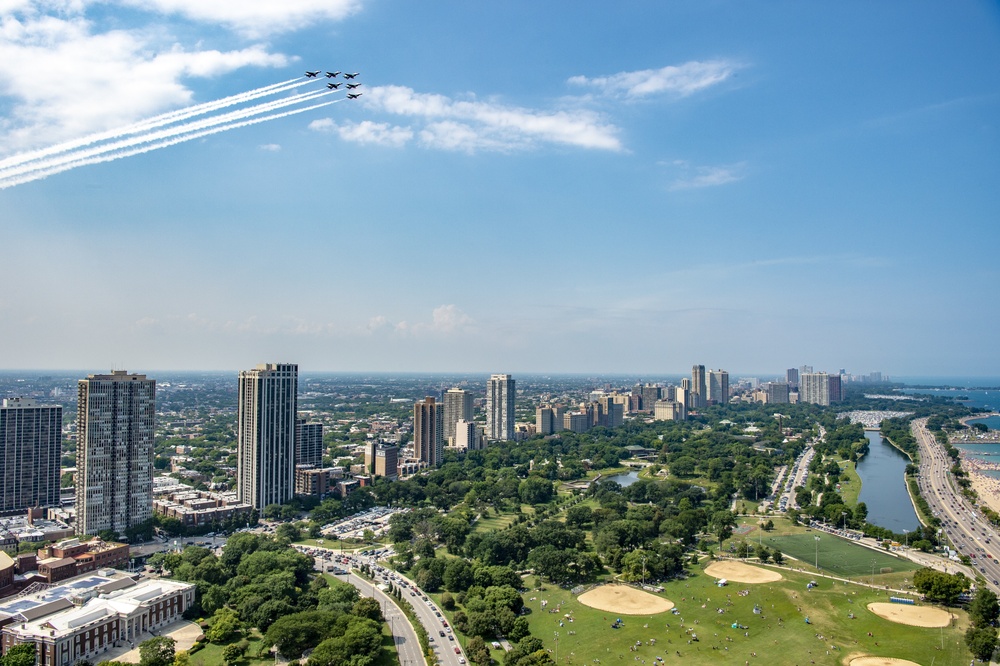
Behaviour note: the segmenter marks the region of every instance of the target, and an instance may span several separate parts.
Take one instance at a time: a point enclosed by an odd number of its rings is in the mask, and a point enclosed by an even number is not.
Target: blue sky
[[[0,216],[5,284],[0,291],[0,368],[232,369],[286,359],[316,370],[684,373],[694,362],[746,373],[778,372],[796,365],[907,375],[1000,375],[997,247],[1000,233],[1000,10],[994,2],[411,2],[383,0],[48,0],[0,0]],[[346,101],[340,92],[275,108],[274,114],[336,99],[334,104],[21,183],[1,169],[38,151],[167,113],[299,78],[306,68],[360,71],[362,98]],[[196,117],[210,123],[235,110],[326,89],[316,81]]]

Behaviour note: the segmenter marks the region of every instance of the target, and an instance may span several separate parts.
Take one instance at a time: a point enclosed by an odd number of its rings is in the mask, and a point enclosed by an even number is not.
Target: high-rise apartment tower
[[[515,380],[508,374],[493,374],[488,382],[486,402],[486,432],[485,437],[489,440],[500,440],[505,441],[514,439],[515,403]]]
[[[473,396],[471,392],[460,388],[451,388],[443,396],[444,405],[443,420],[444,426],[443,437],[446,444],[454,446],[456,433],[456,425],[459,420],[473,421]]]
[[[424,401],[415,403],[413,417],[414,439],[413,438],[414,456],[424,462],[430,467],[435,467],[441,464],[443,456],[443,418],[444,412],[443,405],[437,403],[434,397],[426,397]]]
[[[76,515],[76,533],[83,535],[109,530],[120,534],[152,517],[152,492],[155,407],[155,381],[144,376],[116,370],[106,375],[90,375],[78,382]]]
[[[286,502],[294,496],[298,376],[298,366],[294,364],[279,364],[267,363],[239,373],[238,436],[238,450],[237,483],[240,501],[251,505],[259,511],[268,505]]]
[[[0,408],[0,513],[21,511],[34,507],[59,507],[60,487],[60,470],[62,407],[37,405],[30,399],[4,399]]]
[[[703,408],[707,404],[708,396],[708,392],[705,369],[705,365],[693,365],[692,370],[691,387],[693,408]]]

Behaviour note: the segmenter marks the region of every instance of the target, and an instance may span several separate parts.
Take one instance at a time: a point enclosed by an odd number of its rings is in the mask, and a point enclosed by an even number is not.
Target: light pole
[[[646,566],[647,557],[643,555],[642,562],[643,566],[642,573],[642,580],[643,588],[645,588],[645,564]]]
[[[558,662],[559,656],[558,658],[559,642],[559,632],[554,632],[554,640],[556,647],[556,659],[555,661],[558,666]]]
[[[817,570],[819,570],[818,563],[818,545],[820,540],[820,536],[814,536],[815,546],[815,566]]]
[[[842,511],[843,524],[843,528],[846,533],[846,517],[847,513],[846,511]]]
[[[871,563],[872,567],[871,585],[874,586],[874,572],[877,561],[873,558]]]

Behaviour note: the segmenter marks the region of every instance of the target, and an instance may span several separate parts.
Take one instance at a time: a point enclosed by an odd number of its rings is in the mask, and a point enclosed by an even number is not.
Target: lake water
[[[975,390],[947,388],[928,388],[908,389],[900,389],[900,392],[917,397],[924,395],[955,398],[965,396],[968,400],[956,401],[969,407],[975,407],[993,410],[1000,410],[1000,391],[994,390]]]
[[[891,530],[898,533],[918,528],[920,524],[908,494],[904,474],[909,458],[893,446],[884,442],[878,431],[866,431],[865,435],[869,440],[869,453],[857,464],[857,471],[862,481],[862,487],[858,501],[865,502],[868,508],[868,522]]]
[[[602,477],[601,482],[608,481],[613,481],[624,487],[630,486],[638,480],[638,471],[633,471],[625,474],[621,474],[607,477]]]

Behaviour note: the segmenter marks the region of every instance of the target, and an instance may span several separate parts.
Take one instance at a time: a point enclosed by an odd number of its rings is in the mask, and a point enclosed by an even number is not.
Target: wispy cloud
[[[506,105],[495,101],[481,101],[474,98],[458,100],[439,94],[419,93],[406,86],[381,86],[370,88],[364,101],[365,107],[371,110],[407,117],[424,122],[423,126],[413,130],[421,145],[431,148],[472,153],[483,150],[506,151],[531,148],[541,144],[559,144],[591,149],[622,151],[618,128],[603,119],[601,115],[590,110],[546,111]],[[367,131],[359,132],[360,136],[377,135],[378,126],[374,124]],[[391,128],[390,137],[401,140],[403,128]]]
[[[712,60],[710,61],[690,61],[681,65],[619,73],[608,76],[589,77],[582,75],[572,77],[568,81],[571,85],[582,86],[610,95],[631,98],[641,98],[666,93],[684,97],[709,88],[725,81],[740,67],[737,63],[727,60]]]
[[[725,166],[691,166],[687,162],[678,160],[672,163],[684,172],[670,184],[668,189],[674,191],[718,186],[738,181],[743,179],[746,165],[744,162]]]
[[[330,118],[324,118],[310,122],[309,128],[318,131],[337,134],[343,140],[357,143],[395,147],[401,147],[410,141],[414,135],[413,130],[407,127],[394,126],[386,123],[379,123],[367,120],[356,123],[348,122],[337,124]]]
[[[214,77],[245,67],[284,67],[292,59],[258,44],[228,51],[183,47],[156,30],[101,30],[84,17],[73,15],[5,12],[0,8],[0,94],[10,99],[6,121],[0,123],[0,153],[34,147],[121,125],[163,110],[189,104],[194,94],[181,80],[190,77]]]
[[[259,149],[268,152],[280,152],[282,148],[280,144],[270,143],[266,144],[259,145]]]
[[[254,37],[278,33],[300,28],[305,23],[313,23],[324,20],[341,20],[359,11],[361,7],[360,0],[288,0],[281,2],[270,0],[120,0],[117,4],[128,5],[144,10],[170,15],[180,15],[195,21],[227,26]]]

